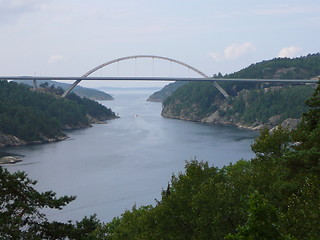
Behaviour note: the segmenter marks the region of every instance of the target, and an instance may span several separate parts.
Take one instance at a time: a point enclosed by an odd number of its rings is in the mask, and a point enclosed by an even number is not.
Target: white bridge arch
[[[197,73],[203,77],[205,78],[209,78],[210,77],[201,71],[190,65],[174,59],[166,57],[153,55],[132,55],[134,56],[130,56],[118,58],[107,62],[97,66],[81,76],[82,78],[87,77],[91,74],[100,69],[111,64],[131,59],[144,58],[160,59],[163,60],[172,62],[183,66]],[[74,82],[70,87],[70,88],[65,91],[62,96],[63,97],[67,96],[73,89],[81,80],[82,79],[79,79]],[[213,81],[214,86],[222,93],[225,98],[228,98],[229,96],[226,92],[217,82]]]

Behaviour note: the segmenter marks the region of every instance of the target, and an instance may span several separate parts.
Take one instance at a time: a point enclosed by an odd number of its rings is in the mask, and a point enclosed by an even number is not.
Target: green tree
[[[57,198],[55,192],[49,191],[41,193],[33,188],[37,181],[30,180],[24,172],[11,173],[0,166],[0,239],[26,240],[61,239],[66,239],[89,240],[98,239],[94,233],[101,224],[94,215],[88,218],[86,217],[74,225],[70,222],[64,223],[54,221],[49,222],[42,210],[48,208],[60,210],[66,205],[76,198],[73,196],[65,196]]]
[[[5,134],[13,135],[27,142],[42,141],[46,141],[50,138],[57,138],[64,135],[61,130],[65,129],[76,128],[89,126],[89,115],[92,117],[101,121],[115,118],[115,114],[108,108],[92,100],[84,98],[83,99],[71,93],[70,99],[63,99],[57,96],[62,90],[53,86],[49,87],[45,85],[47,92],[36,92],[30,91],[29,87],[22,84],[18,84],[14,82],[0,81],[0,131]]]
[[[320,218],[320,197],[319,180],[315,177],[310,178],[306,178],[304,184],[300,187],[298,191],[289,198],[287,210],[282,216],[283,225],[283,229],[287,232],[294,236],[298,239],[302,239],[315,240],[319,239],[320,233],[320,228],[317,223]]]
[[[310,174],[320,176],[320,81],[312,97],[306,102],[310,109],[308,112],[303,115],[301,123],[299,127],[293,133],[293,139],[296,144],[294,146],[295,151],[287,158],[287,162],[289,166],[293,173],[298,174]]]
[[[281,233],[279,223],[279,218],[277,209],[271,204],[261,195],[257,192],[250,195],[247,221],[244,225],[239,227],[236,234],[229,234],[226,239],[237,240],[278,240],[293,239],[288,236],[285,236]]]
[[[45,208],[60,209],[67,204],[75,199],[72,195],[71,197],[65,196],[57,198],[55,193],[51,191],[40,193],[32,187],[37,183],[29,179],[25,173],[19,172],[11,174],[4,168],[0,167],[0,202],[1,206],[0,215],[0,235],[2,239],[50,239],[50,236],[46,236],[46,229],[50,229],[51,227],[55,227],[54,224],[50,224],[43,213],[41,213],[41,209]],[[62,225],[58,226],[62,229],[69,225]],[[60,237],[63,237],[65,233],[63,230]]]
[[[263,159],[272,159],[282,157],[285,152],[290,150],[291,139],[291,135],[289,131],[279,126],[276,130],[271,133],[268,129],[264,129],[260,131],[260,136],[255,140],[253,145],[251,146],[252,150],[256,155],[258,158]]]

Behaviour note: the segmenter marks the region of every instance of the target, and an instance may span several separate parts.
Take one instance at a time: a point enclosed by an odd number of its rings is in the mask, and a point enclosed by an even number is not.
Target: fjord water
[[[97,124],[90,128],[67,132],[70,138],[64,141],[55,143],[6,149],[12,153],[24,155],[23,161],[14,165],[5,166],[12,172],[19,170],[25,171],[31,179],[39,181],[35,188],[41,191],[53,190],[58,196],[65,195],[76,195],[77,199],[60,211],[47,211],[48,219],[61,221],[72,220],[80,220],[85,216],[89,216],[96,212],[99,219],[106,222],[119,215],[127,209],[131,209],[135,203],[137,206],[155,204],[155,199],[161,199],[161,190],[166,188],[171,176],[184,170],[185,162],[195,158],[206,161],[211,165],[219,167],[233,163],[242,158],[250,159],[253,155],[250,149],[251,144],[258,133],[253,131],[241,129],[235,127],[218,125],[208,125],[172,119],[168,119],[160,117],[161,109],[161,103],[147,102],[146,100],[152,91],[140,90],[115,91],[110,93],[115,97],[115,101],[100,101],[119,115],[121,118],[109,121],[105,124]]]

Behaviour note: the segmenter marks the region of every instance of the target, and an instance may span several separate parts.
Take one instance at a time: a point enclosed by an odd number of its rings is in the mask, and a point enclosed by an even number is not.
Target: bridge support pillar
[[[38,89],[37,82],[37,80],[35,79],[33,79],[33,90],[34,90]]]

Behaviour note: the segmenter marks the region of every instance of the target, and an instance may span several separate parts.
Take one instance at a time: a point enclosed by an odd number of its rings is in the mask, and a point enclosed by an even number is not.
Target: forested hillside
[[[186,163],[185,171],[172,176],[170,183],[167,188],[162,190],[161,199],[156,200],[155,205],[137,207],[133,206],[132,210],[128,210],[108,223],[99,222],[94,215],[75,223],[50,222],[41,211],[44,207],[55,208],[59,209],[76,198],[66,196],[57,198],[53,192],[38,193],[33,187],[34,182],[27,178],[25,173],[16,173],[12,174],[0,167],[0,198],[2,207],[0,213],[0,238],[7,239],[39,239],[116,240],[132,239],[141,240],[176,239],[191,240],[195,239],[204,240],[212,239],[247,240],[318,240],[320,235],[319,219],[320,213],[320,84],[307,103],[310,110],[303,115],[301,122],[295,130],[291,131],[280,127],[271,132],[265,128],[251,147],[256,156],[250,160],[242,160],[219,169],[205,162],[194,159]]]
[[[222,76],[221,73],[215,75],[215,77],[220,78],[234,78],[267,79],[309,79],[315,77],[320,74],[319,72],[320,66],[320,53],[315,54],[309,54],[308,56],[297,58],[292,59],[288,58],[276,58],[272,60],[264,61],[259,63],[253,64],[246,68],[234,73]],[[162,102],[181,86],[188,82],[175,82],[167,85],[161,90],[156,92],[149,97],[148,101],[160,101]],[[235,95],[239,90],[251,88],[257,85],[255,84],[250,84],[242,83],[232,87],[228,89],[228,94]],[[230,83],[228,84],[224,84],[226,88],[231,85]]]
[[[173,92],[177,90],[178,88],[187,83],[188,82],[181,81],[177,81],[172,83],[171,83],[167,85],[160,90],[152,94],[147,100],[147,101],[156,102],[163,102],[167,97],[171,96]]]
[[[72,92],[76,93],[79,96],[83,98],[84,97],[96,100],[113,100],[113,97],[109,94],[105,93],[105,92],[90,88],[88,88],[80,86],[76,86],[73,90]],[[39,86],[47,83],[48,86],[53,86],[56,88],[60,87],[64,90],[68,89],[71,85],[71,84],[59,82],[48,80],[37,80],[38,87]],[[29,80],[17,80],[14,82],[17,82],[29,85],[29,86],[33,86],[33,81]]]
[[[111,110],[92,100],[85,98],[82,99],[73,93],[66,99],[62,98],[43,92],[32,92],[28,86],[20,84],[14,82],[0,81],[0,133],[17,137],[17,138],[26,142],[47,141],[56,140],[65,136],[60,130],[71,129],[82,127],[88,127],[90,123],[88,116],[93,119],[104,120],[115,118],[115,114]],[[59,91],[59,89],[51,88],[52,91]],[[0,145],[6,145],[4,142]]]
[[[239,126],[251,128],[272,127],[278,125],[284,120],[290,118],[300,119],[302,112],[307,111],[307,107],[304,103],[314,89],[312,85],[296,85],[269,83],[236,83],[228,82],[220,84],[231,97],[227,101],[223,97],[211,83],[200,82],[186,84],[177,89],[172,95],[163,101],[163,106],[162,115],[166,117],[182,119],[192,121],[200,121],[210,123],[215,123],[234,124]],[[320,73],[320,53],[294,59],[284,58],[279,58],[254,64],[238,72],[224,76],[226,78],[275,78],[279,79],[290,78],[304,79],[317,78]]]
[[[256,78],[269,79],[273,78],[276,79],[310,79],[316,77],[320,75],[320,52],[315,54],[311,54],[297,58],[276,58],[271,60],[259,62],[260,63],[253,64],[246,68],[234,73],[225,75],[224,78],[248,78],[252,79]]]

